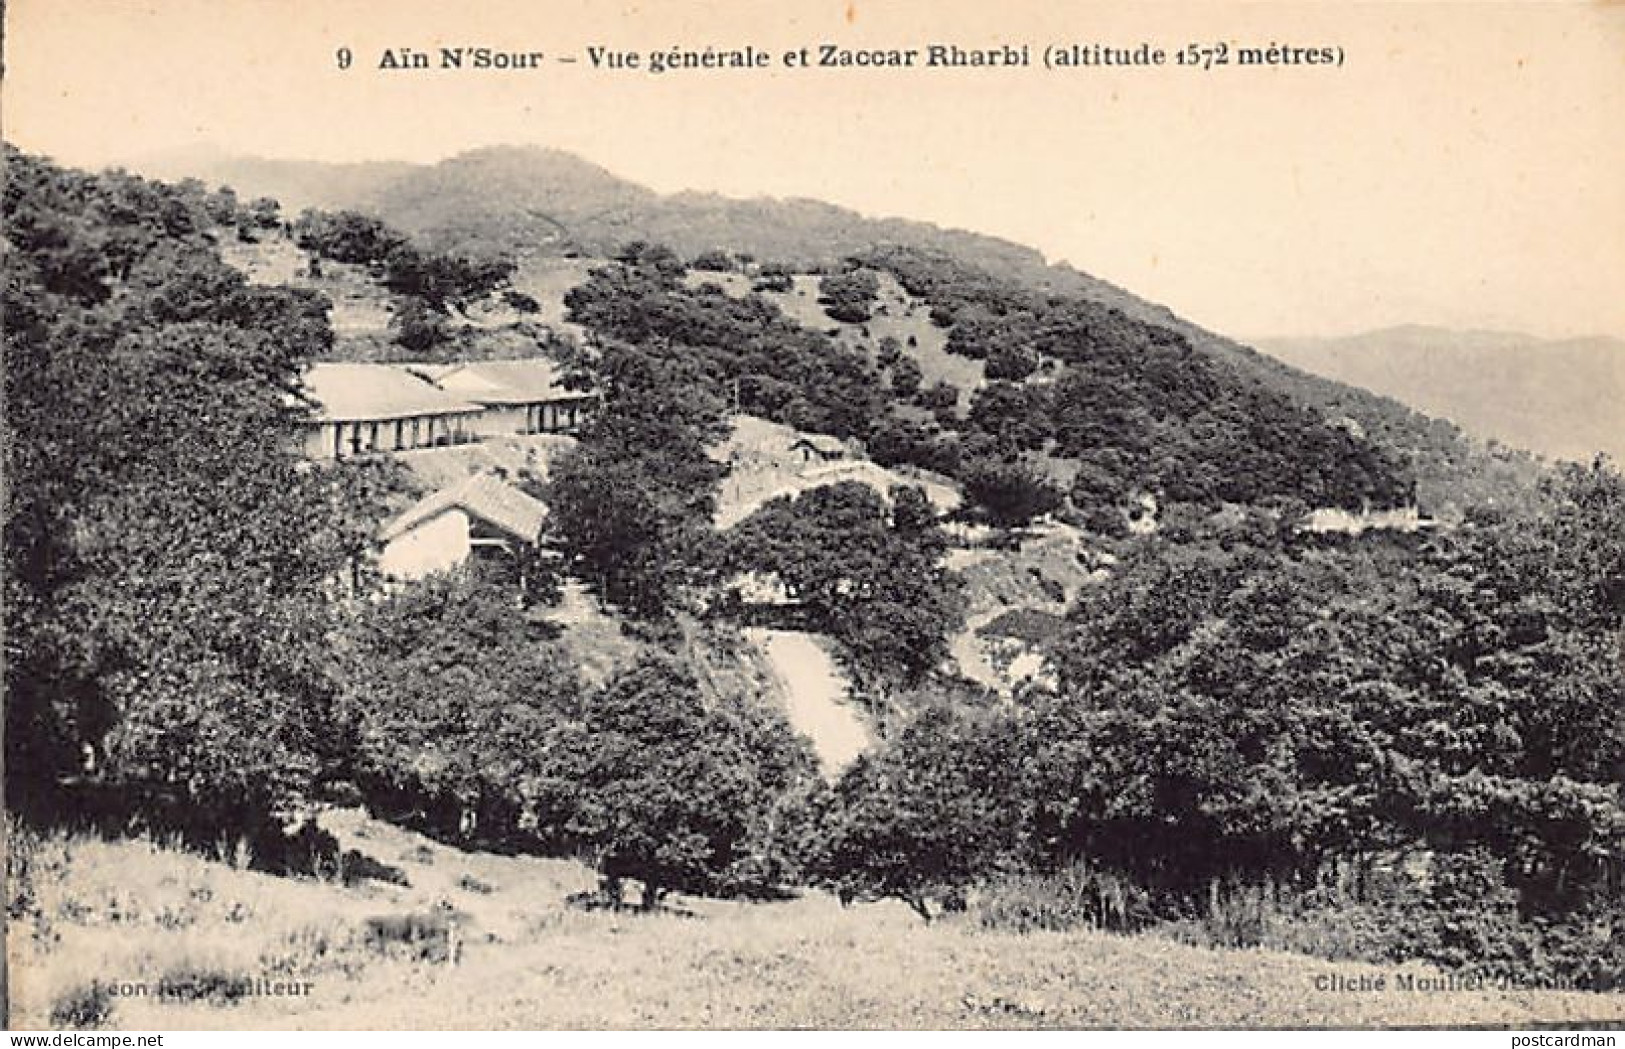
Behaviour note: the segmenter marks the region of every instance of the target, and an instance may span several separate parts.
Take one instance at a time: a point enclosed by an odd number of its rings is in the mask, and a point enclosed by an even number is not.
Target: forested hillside
[[[272,208],[241,205],[233,194],[152,183],[124,174],[83,175],[7,150],[6,638],[7,806],[33,821],[124,832],[141,826],[219,855],[245,836],[265,870],[303,873],[339,857],[308,815],[345,798],[449,832],[461,823],[536,850],[593,849],[606,880],[640,877],[651,901],[669,888],[741,890],[778,876],[764,821],[811,765],[777,711],[697,670],[698,645],[638,644],[601,687],[583,686],[558,626],[531,619],[502,580],[470,570],[386,595],[374,574],[374,537],[389,496],[407,483],[392,459],[310,463],[297,450],[310,403],[297,395],[302,365],[332,347],[326,300],[307,292],[251,285],[219,259],[220,238],[264,236],[280,224]],[[357,238],[370,249],[384,242],[403,297],[434,311],[488,277],[387,238]],[[687,785],[682,796],[648,788],[673,781]]]
[[[491,147],[425,166],[368,165],[308,166],[242,159],[217,159],[199,173],[250,194],[294,190],[301,202],[330,210],[356,209],[376,215],[435,249],[518,262],[566,256],[589,259],[609,257],[633,239],[664,245],[686,260],[719,250],[796,273],[843,267],[845,259],[883,247],[975,273],[1028,294],[1053,294],[1118,311],[1126,318],[1178,336],[1199,353],[1331,419],[1348,418],[1407,468],[1422,506],[1429,513],[1458,513],[1471,505],[1521,499],[1534,484],[1535,469],[1513,451],[1490,453],[1462,436],[1450,423],[1430,419],[1389,398],[1300,371],[1220,335],[1204,330],[1158,305],[1067,265],[1053,266],[1030,248],[999,239],[900,219],[874,219],[813,200],[736,200],[697,192],[661,196],[564,152],[533,148]]]
[[[330,343],[325,301],[291,291],[252,287],[218,261],[211,242],[215,227],[247,220],[231,195],[179,190],[118,174],[89,177],[7,150],[5,204],[7,257],[5,386],[7,767],[9,801],[23,808],[52,804],[57,777],[87,768],[211,797],[222,812],[250,812],[313,789],[342,730],[335,718],[341,684],[326,659],[329,633],[339,621],[328,585],[368,543],[382,481],[377,466],[310,472],[284,450],[298,419],[289,405],[301,363]]]

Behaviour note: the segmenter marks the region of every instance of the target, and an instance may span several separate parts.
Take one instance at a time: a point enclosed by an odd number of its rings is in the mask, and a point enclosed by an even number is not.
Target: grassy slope
[[[905,352],[921,366],[923,388],[943,380],[959,389],[961,413],[969,409],[970,395],[985,383],[983,362],[946,352],[947,332],[931,323],[928,305],[910,296],[890,274],[879,274],[880,286],[871,320],[861,324],[834,321],[819,303],[819,277],[803,274],[793,277],[794,285],[790,292],[761,292],[763,298],[777,306],[787,318],[808,329],[830,333],[835,343],[873,356],[881,340],[888,336],[896,338]],[[741,298],[751,292],[752,280],[740,274],[691,271],[687,278],[691,287],[713,282],[730,294]]]
[[[1154,937],[1125,938],[1085,932],[1018,935],[983,931],[968,920],[924,926],[900,904],[840,905],[819,893],[785,903],[745,904],[687,900],[694,916],[587,913],[564,907],[563,896],[593,883],[588,869],[565,861],[461,852],[352,813],[334,821],[344,842],[407,871],[412,888],[372,885],[356,889],[270,878],[137,843],[61,842],[52,843],[35,899],[49,920],[25,919],[10,924],[15,1021],[22,1027],[46,1027],[51,998],[85,979],[155,979],[164,971],[216,971],[253,978],[281,969],[315,984],[309,998],[250,998],[235,1006],[123,999],[109,1024],[130,1029],[563,1027],[726,1028],[950,1028],[1282,1025],[1339,1026],[1597,1021],[1625,1017],[1625,997],[1526,991],[1330,993],[1314,989],[1317,976],[1394,976],[1394,969],[1263,952],[1209,951]],[[459,967],[378,957],[358,941],[357,928],[369,916],[420,910],[442,900],[463,912],[467,946]],[[44,925],[61,941],[33,934]]]

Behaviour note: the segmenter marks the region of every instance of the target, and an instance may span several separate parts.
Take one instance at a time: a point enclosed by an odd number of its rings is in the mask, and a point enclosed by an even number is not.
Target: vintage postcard
[[[7,1025],[34,1031],[474,1030],[1619,1029],[1625,1017],[1625,5],[1597,3],[1081,3],[410,0],[11,0],[4,8],[4,628]]]

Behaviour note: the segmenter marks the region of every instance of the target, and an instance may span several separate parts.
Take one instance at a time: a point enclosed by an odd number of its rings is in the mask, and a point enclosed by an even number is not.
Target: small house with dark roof
[[[568,389],[563,383],[558,365],[542,358],[467,362],[449,366],[434,367],[421,371],[444,392],[458,399],[480,405],[484,410],[477,423],[478,433],[490,436],[509,434],[572,433],[582,424],[593,395],[583,391]]]
[[[847,458],[849,453],[843,442],[833,436],[821,434],[805,434],[798,438],[790,447],[791,452],[800,452],[804,464],[835,462]]]
[[[547,516],[545,505],[493,473],[479,473],[453,486],[428,495],[385,524],[377,535],[382,546],[378,567],[384,576],[398,580],[414,580],[455,567],[472,558],[517,558],[537,544]]]
[[[472,439],[476,432],[474,423],[484,410],[480,404],[456,397],[401,367],[384,364],[323,362],[311,365],[304,374],[301,400],[313,409],[302,447],[310,458],[340,458],[372,452],[387,452],[459,443]]]

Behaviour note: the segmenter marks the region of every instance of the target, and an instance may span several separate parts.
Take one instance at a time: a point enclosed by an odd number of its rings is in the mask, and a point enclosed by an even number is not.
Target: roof
[[[553,362],[539,357],[526,359],[468,362],[431,376],[434,382],[447,392],[482,404],[525,404],[581,398],[588,396],[584,392],[567,388],[563,385],[561,369]]]
[[[473,413],[482,410],[478,404],[460,400],[400,367],[383,364],[322,362],[311,365],[303,376],[304,393],[316,406],[316,418],[323,421],[365,421]]]
[[[461,509],[493,526],[527,542],[534,542],[538,537],[547,514],[545,505],[492,473],[479,473],[464,481],[426,497],[383,526],[378,535],[386,543],[449,509]]]
[[[823,434],[804,434],[795,441],[790,447],[794,449],[806,444],[822,454],[845,454],[847,449],[844,443],[836,437]]]

